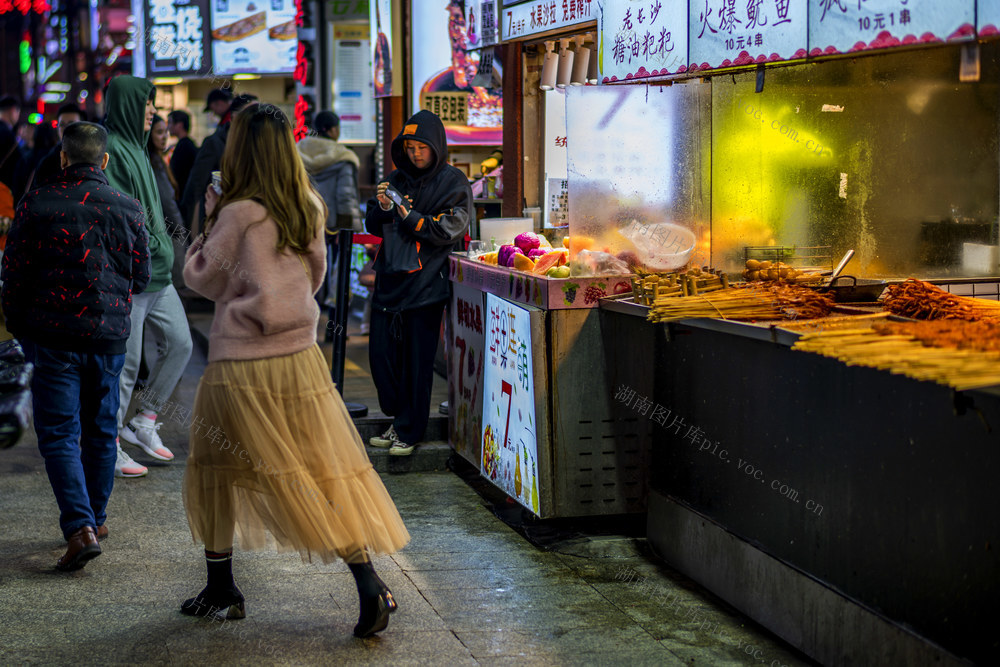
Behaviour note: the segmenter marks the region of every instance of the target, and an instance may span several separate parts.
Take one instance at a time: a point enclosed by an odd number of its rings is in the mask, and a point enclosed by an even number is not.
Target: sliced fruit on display
[[[513,268],[518,269],[516,270],[531,272],[535,266],[535,262],[528,257],[522,254],[513,254]]]

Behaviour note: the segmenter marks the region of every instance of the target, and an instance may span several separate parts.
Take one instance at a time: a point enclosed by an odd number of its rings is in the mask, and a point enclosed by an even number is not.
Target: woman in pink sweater
[[[363,444],[333,383],[316,339],[319,310],[313,297],[325,275],[325,205],[313,190],[297,152],[288,118],[272,105],[253,105],[234,117],[222,162],[222,196],[209,187],[206,196],[206,232],[189,249],[183,274],[187,285],[217,304],[209,339],[209,362],[196,394],[184,488],[185,505],[193,538],[204,543],[209,583],[199,595],[184,602],[181,612],[196,616],[245,617],[244,599],[233,579],[231,565],[234,531],[244,549],[262,548],[269,532],[279,549],[299,551],[303,559],[345,560],[356,580],[362,610],[353,634],[363,638],[384,629],[397,604],[372,567],[369,553],[394,553],[409,541],[408,532],[366,453]]]

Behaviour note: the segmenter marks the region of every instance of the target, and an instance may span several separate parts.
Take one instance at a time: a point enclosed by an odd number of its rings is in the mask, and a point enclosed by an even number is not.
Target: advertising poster
[[[145,0],[134,5],[134,11],[143,10],[136,18],[136,24],[145,25],[143,55],[145,68],[136,67],[137,76],[177,75],[202,74],[210,69],[211,61],[209,50],[210,45],[208,0]],[[140,52],[137,44],[136,53]]]
[[[400,94],[401,81],[399,73],[394,71],[394,45],[399,43],[395,31],[392,0],[370,0],[369,5],[370,16],[369,20],[370,36],[370,43],[372,51],[372,64],[373,92],[375,98],[388,97]]]
[[[862,2],[842,0],[824,0],[811,7],[809,14],[809,54],[813,56],[830,54],[975,37],[975,0],[866,0]]]
[[[601,17],[598,23],[598,52],[591,57],[599,57],[598,69],[601,83],[606,83],[679,73],[687,71],[688,29],[688,7],[682,3],[651,2],[647,0],[614,0],[601,6]]]
[[[459,0],[444,2],[440,0],[412,0],[412,33],[421,36],[421,47],[413,50],[412,74],[413,108],[429,110],[440,116],[445,125],[449,145],[502,145],[502,94],[497,76],[493,78],[496,88],[472,85],[478,71],[482,51],[469,51],[464,4]],[[494,57],[492,67],[499,72],[500,60]]]
[[[485,332],[487,345],[484,384],[482,451],[481,471],[484,476],[521,504],[535,513],[539,514],[537,439],[530,332],[530,311],[490,294],[486,294]]]
[[[294,0],[211,0],[211,27],[212,49],[215,72],[219,74],[248,73],[291,73],[295,69],[297,42],[295,19],[296,10]]]
[[[334,28],[333,50],[334,54],[334,79],[333,83],[334,109],[340,119],[340,141],[347,143],[367,143],[375,141],[375,129],[373,83],[369,74],[371,70],[371,53],[368,30],[362,26],[338,25]]]
[[[484,292],[457,283],[452,285],[453,289],[449,319],[448,376],[455,379],[449,383],[449,423],[450,441],[454,449],[469,461],[480,461],[480,440],[482,432],[483,398],[483,375],[486,363],[485,346],[485,314]]]
[[[690,40],[690,69],[705,69],[804,58],[807,52],[808,28],[807,12],[816,10],[824,2],[814,2],[811,9],[807,0],[752,0],[738,3],[725,0],[713,0],[704,2],[692,2],[688,19]],[[839,0],[840,4],[853,4],[847,0]]]

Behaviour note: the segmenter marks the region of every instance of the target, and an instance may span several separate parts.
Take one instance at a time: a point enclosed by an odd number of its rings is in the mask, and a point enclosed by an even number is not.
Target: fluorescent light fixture
[[[157,86],[168,86],[177,85],[183,82],[183,79],[180,77],[155,77],[152,79],[152,83]]]
[[[231,76],[234,81],[252,80],[256,80],[261,78],[261,74],[249,73],[238,73]]]

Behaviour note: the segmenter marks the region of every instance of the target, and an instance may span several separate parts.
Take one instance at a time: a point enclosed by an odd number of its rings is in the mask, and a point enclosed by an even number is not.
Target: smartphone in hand
[[[397,205],[404,206],[408,204],[407,200],[403,197],[404,196],[392,187],[390,186],[386,188],[385,193],[386,196]]]

